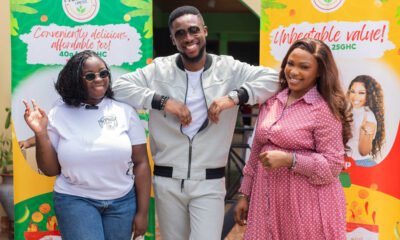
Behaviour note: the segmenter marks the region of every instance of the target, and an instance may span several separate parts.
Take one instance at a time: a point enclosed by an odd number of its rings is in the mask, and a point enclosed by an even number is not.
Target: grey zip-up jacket
[[[154,98],[161,95],[166,96],[185,103],[188,86],[188,79],[179,53],[170,56],[157,58],[150,64],[131,73],[125,74],[115,81],[113,85],[114,96],[116,100],[122,101],[138,109],[150,109],[149,128],[151,150],[155,164],[159,166],[173,167],[172,178],[198,180],[205,179],[205,168],[220,168],[226,165],[236,122],[238,106],[221,112],[218,124],[211,123],[207,120],[192,139],[183,134],[181,124],[175,116],[154,108]],[[248,95],[247,103],[252,105],[263,103],[278,90],[278,74],[272,69],[263,67],[253,66],[236,60],[229,56],[219,56],[207,53],[207,58],[201,78],[201,82],[206,102],[208,108],[214,99],[225,96],[232,90],[241,88],[245,89]]]

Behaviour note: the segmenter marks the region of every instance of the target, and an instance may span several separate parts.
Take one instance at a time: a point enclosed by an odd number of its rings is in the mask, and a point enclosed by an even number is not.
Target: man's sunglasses
[[[202,30],[197,26],[192,26],[188,28],[187,31],[183,29],[181,29],[177,31],[174,33],[174,37],[177,39],[181,39],[185,37],[188,33],[193,36],[193,35],[200,34],[198,33]]]
[[[82,77],[88,81],[90,81],[95,80],[97,76],[98,76],[103,79],[109,77],[110,75],[110,74],[109,70],[105,69],[106,70],[101,70],[101,71],[97,73],[93,73],[91,72],[87,73]]]

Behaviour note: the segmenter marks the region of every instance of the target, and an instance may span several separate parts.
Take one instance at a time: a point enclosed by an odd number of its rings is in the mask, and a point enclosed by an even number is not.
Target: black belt
[[[225,176],[225,167],[222,167],[218,168],[206,169],[206,174],[205,179],[217,179],[221,178]],[[159,176],[172,178],[173,174],[173,167],[163,166],[159,166],[155,165],[154,168],[154,175]]]

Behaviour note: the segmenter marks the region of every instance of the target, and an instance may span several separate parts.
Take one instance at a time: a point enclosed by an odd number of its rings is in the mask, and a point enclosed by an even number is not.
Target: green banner
[[[55,214],[53,210],[52,195],[54,179],[41,175],[36,167],[34,156],[29,149],[21,150],[18,146],[18,141],[30,138],[33,134],[24,121],[23,117],[24,107],[21,100],[35,99],[47,113],[59,97],[54,88],[54,84],[62,67],[73,54],[88,49],[95,51],[110,65],[113,80],[120,75],[144,66],[152,61],[152,0],[18,0],[11,0],[11,25],[12,67],[12,101],[14,132],[14,144],[13,151],[14,155],[15,213],[15,239],[40,239],[50,236],[54,239],[60,238]],[[145,239],[155,239],[155,222],[154,201],[152,197],[149,221],[149,227]],[[148,116],[146,112],[141,112],[141,118],[146,127]]]

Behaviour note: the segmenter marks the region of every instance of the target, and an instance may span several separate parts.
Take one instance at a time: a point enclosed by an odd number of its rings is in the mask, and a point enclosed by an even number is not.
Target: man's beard
[[[190,57],[185,53],[183,51],[179,51],[180,55],[187,61],[192,63],[196,63],[200,61],[204,55],[205,53],[205,44],[200,50],[197,56],[191,57]]]

